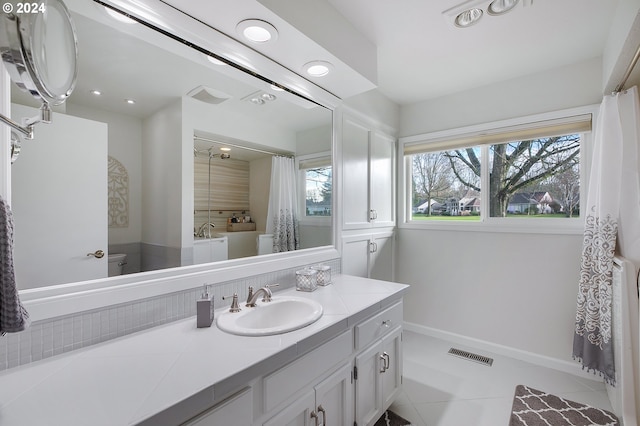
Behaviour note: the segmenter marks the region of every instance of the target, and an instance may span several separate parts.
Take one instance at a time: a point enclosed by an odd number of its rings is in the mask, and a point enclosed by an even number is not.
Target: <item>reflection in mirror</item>
[[[271,155],[295,156],[299,168],[298,195],[313,208],[301,208],[300,233],[301,248],[332,245],[330,216],[332,112],[293,93],[275,90],[267,83],[227,65],[214,62],[205,55],[140,24],[121,22],[110,17],[100,5],[88,0],[67,0],[78,32],[79,62],[78,81],[74,92],[64,105],[54,108],[54,123],[40,128],[35,140],[23,144],[20,158],[12,167],[12,200],[16,229],[14,249],[17,279],[21,290],[161,269],[270,253],[265,234],[269,189]],[[12,115],[32,116],[36,104],[12,86]],[[229,158],[220,158],[220,146],[230,147]],[[99,259],[100,249],[109,255]]]

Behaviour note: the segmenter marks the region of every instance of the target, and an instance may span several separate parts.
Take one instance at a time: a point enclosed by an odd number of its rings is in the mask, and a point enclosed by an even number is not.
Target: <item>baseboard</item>
[[[554,358],[519,349],[493,343],[446,331],[408,322],[404,322],[404,330],[452,342],[457,344],[490,352],[499,355],[505,356],[527,362],[544,367],[553,369],[577,376],[599,381],[599,377],[584,370],[578,363]]]

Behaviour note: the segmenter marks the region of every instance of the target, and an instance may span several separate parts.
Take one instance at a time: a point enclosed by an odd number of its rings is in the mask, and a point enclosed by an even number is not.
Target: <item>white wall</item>
[[[420,230],[399,228],[397,242],[396,277],[399,282],[411,284],[410,294],[405,301],[405,320],[420,326],[487,342],[561,361],[570,361],[581,244],[581,235],[564,235]],[[579,106],[599,103],[602,99],[601,82],[601,60],[589,61],[441,98],[402,107],[400,133],[405,136]]]
[[[143,209],[142,242],[167,247],[181,247],[182,211],[182,105],[180,99],[145,119],[143,123],[143,149],[144,155],[142,159],[142,203]],[[190,182],[191,192],[193,184],[193,177]],[[190,156],[191,165],[194,157]]]
[[[392,136],[396,134],[400,124],[400,116],[404,113],[399,106],[377,91],[370,91],[362,94],[345,99],[344,104],[345,106],[362,114],[370,121],[377,123],[380,128]]]
[[[116,244],[135,243],[140,242],[142,233],[141,226],[142,221],[141,216],[141,169],[142,121],[135,117],[88,107],[84,105],[80,106],[66,102],[67,114],[106,123],[108,127],[108,154],[118,160],[127,169],[129,180],[129,226],[121,228],[109,228],[109,245]]]
[[[532,75],[482,87],[440,98],[401,107],[400,136],[407,136],[489,122],[587,105],[600,103],[602,99],[602,62],[600,58],[594,59]]]

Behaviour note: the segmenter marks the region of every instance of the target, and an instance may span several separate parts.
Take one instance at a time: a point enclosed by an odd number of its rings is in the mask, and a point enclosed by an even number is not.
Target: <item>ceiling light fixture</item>
[[[487,9],[487,14],[496,16],[503,14],[513,9],[517,4],[519,0],[493,0],[489,5]]]
[[[479,21],[483,14],[482,9],[476,8],[471,8],[473,9],[466,10],[457,15],[454,22],[457,27],[464,28],[471,26]]]
[[[331,63],[324,61],[313,61],[306,63],[303,67],[304,72],[308,75],[314,77],[320,77],[325,76],[330,73],[333,69],[333,65]]]
[[[134,19],[130,18],[124,14],[118,11],[105,6],[105,9],[108,15],[117,20],[120,22],[128,24],[133,24],[137,22]]]
[[[472,26],[481,20],[485,13],[491,16],[497,16],[505,14],[513,9],[521,0],[466,0],[460,4],[443,12],[446,19],[451,21],[457,28],[464,28]],[[533,4],[533,0],[523,0],[522,3],[526,6]]]
[[[258,105],[263,105],[265,104],[265,100],[261,98],[257,97],[254,97],[249,99],[250,102],[255,104]]]
[[[249,20],[244,20],[237,24],[236,29],[237,33],[247,40],[256,43],[263,43],[277,40],[278,32],[275,27],[266,21],[255,19],[247,19]]]
[[[93,89],[95,90],[91,90],[90,93],[94,95],[98,96],[102,94],[101,91],[97,90]]]
[[[277,99],[278,98],[274,95],[269,93],[263,93],[261,96],[261,98],[267,101],[273,101]]]
[[[227,147],[222,147],[221,146],[220,151],[228,152],[231,151],[231,148]]]
[[[136,103],[136,101],[132,99],[125,99],[125,102],[128,104],[132,105]]]

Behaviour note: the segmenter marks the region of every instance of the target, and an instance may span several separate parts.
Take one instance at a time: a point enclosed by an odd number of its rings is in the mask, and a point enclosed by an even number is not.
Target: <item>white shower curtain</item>
[[[616,246],[622,255],[634,260],[637,268],[640,258],[640,183],[638,179],[638,102],[638,93],[635,87],[623,93],[604,97],[601,105],[596,128],[587,202],[582,209],[585,215],[585,227],[582,253],[573,350],[573,356],[581,361],[583,368],[602,374],[607,382],[615,384],[615,370],[613,353],[611,317],[613,262]]]
[[[294,159],[285,157],[278,157],[274,156],[272,160],[271,181],[270,186],[269,205],[267,217],[266,233],[273,234],[273,253],[291,251],[299,248],[298,214],[297,211],[298,206],[296,176]]]

